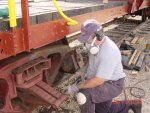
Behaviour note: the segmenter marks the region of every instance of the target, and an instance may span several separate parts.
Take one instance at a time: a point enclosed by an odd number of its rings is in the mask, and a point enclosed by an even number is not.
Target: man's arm
[[[93,77],[95,78],[92,78],[88,80],[87,80],[84,82],[78,85],[78,87],[79,89],[92,88],[96,87],[104,83],[105,80],[101,78],[97,77]]]

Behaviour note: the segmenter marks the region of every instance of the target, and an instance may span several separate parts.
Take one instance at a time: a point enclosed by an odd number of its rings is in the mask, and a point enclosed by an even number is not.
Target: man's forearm
[[[96,87],[104,83],[104,79],[101,79],[97,77],[94,77],[94,78],[87,80],[79,85],[78,84],[79,89],[92,88]]]

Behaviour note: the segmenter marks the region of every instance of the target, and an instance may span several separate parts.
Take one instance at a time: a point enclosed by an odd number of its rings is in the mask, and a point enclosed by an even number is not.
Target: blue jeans
[[[114,103],[113,104],[112,99],[120,94],[121,94],[122,91],[124,86],[124,78],[120,79],[116,81],[108,81],[101,85],[97,87],[89,89],[83,89],[79,91],[81,92],[85,95],[87,99],[86,103],[81,106],[80,105],[81,113],[128,113],[128,107],[125,102],[126,101],[119,102],[119,104]]]

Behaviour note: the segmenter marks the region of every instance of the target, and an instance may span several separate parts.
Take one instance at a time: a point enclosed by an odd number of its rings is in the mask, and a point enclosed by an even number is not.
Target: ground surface
[[[142,109],[142,113],[149,113],[150,111],[150,71],[148,72],[145,71],[145,69],[142,69],[141,71],[136,74],[137,75],[132,74],[132,70],[125,70],[127,76],[126,77],[126,82],[125,80],[126,84],[124,85],[128,86],[132,86],[136,83],[138,83],[136,86],[143,89],[145,91],[145,95],[142,99],[143,105]],[[139,50],[143,50],[145,48],[145,44],[150,43],[150,34],[148,35],[147,35],[143,41],[139,44],[135,45],[135,47]],[[131,99],[137,99],[134,97],[127,91],[128,98]],[[125,97],[121,96],[119,97],[122,99]],[[143,80],[146,80],[142,82],[141,81]],[[139,93],[142,94],[142,93],[143,92]],[[141,83],[139,83],[140,81]]]

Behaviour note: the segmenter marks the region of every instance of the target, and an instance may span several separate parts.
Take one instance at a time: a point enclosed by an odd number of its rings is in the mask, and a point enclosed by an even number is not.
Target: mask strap
[[[92,42],[91,45],[92,46],[94,46],[94,44],[96,40],[97,37],[95,37]]]
[[[105,40],[105,36],[97,46],[99,47]]]

